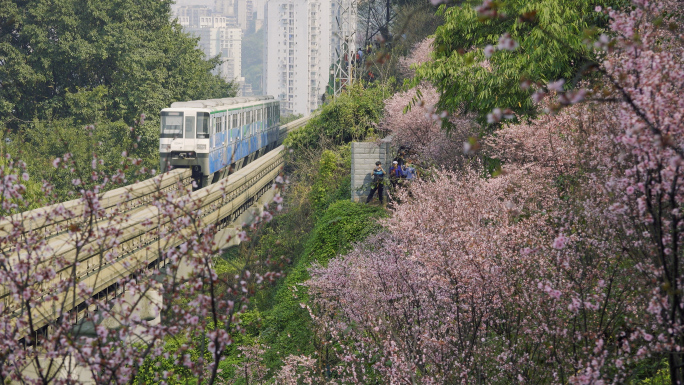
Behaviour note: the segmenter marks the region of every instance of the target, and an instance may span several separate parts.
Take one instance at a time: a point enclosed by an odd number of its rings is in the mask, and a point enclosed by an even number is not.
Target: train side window
[[[196,127],[197,131],[197,139],[205,138],[209,138],[210,133],[209,132],[209,128],[210,114],[205,112],[197,112],[197,123]],[[215,123],[215,118],[214,121]],[[186,132],[187,134],[187,129]]]
[[[252,125],[253,121],[253,113],[252,111],[248,111],[247,114],[247,118],[248,136],[250,136],[250,138],[253,134],[253,129]]]
[[[185,134],[184,138],[187,139],[195,139],[195,117],[193,116],[186,116],[185,119]]]
[[[254,112],[252,111],[250,111],[246,114],[248,114],[248,123],[247,123],[250,127],[250,137],[253,133],[253,130],[252,123],[254,123]]]

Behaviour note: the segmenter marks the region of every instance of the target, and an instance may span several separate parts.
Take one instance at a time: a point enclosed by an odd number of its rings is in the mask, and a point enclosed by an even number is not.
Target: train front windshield
[[[183,112],[169,112],[161,111],[161,138],[183,138]]]

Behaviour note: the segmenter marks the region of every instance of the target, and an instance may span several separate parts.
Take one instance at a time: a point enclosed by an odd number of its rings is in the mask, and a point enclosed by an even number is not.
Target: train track
[[[160,238],[168,226],[168,220],[152,202],[162,194],[175,193],[178,199],[186,199],[199,204],[200,210],[199,222],[193,225],[202,227],[213,224],[219,229],[227,227],[269,189],[284,164],[285,151],[282,145],[255,160],[226,178],[204,188],[191,192],[192,179],[189,170],[178,169],[145,181],[105,193],[100,198],[101,205],[107,212],[107,216],[90,227],[92,241],[77,246],[73,225],[81,226],[84,219],[80,219],[86,211],[83,200],[76,200],[35,210],[15,216],[0,223],[0,236],[4,236],[19,225],[23,234],[39,231],[52,251],[51,257],[68,261],[68,265],[58,271],[53,280],[41,283],[41,291],[44,298],[51,294],[49,290],[61,280],[74,274],[76,281],[90,287],[94,296],[112,287],[122,277],[130,275],[142,268],[160,262],[160,251],[179,246],[193,230],[188,229]],[[34,309],[33,329],[44,327],[54,318],[54,301],[35,301],[39,303]],[[58,301],[63,304],[60,313],[70,311],[86,301],[88,297],[76,296],[72,290],[61,294]],[[24,309],[14,301],[6,288],[0,286],[0,301],[4,302],[6,311],[10,311],[14,317],[19,316]],[[281,127],[281,142],[288,133],[306,124],[310,117],[294,121]],[[10,260],[16,262],[28,256],[24,254],[3,250],[11,255]],[[116,237],[117,243],[113,248],[101,239]]]

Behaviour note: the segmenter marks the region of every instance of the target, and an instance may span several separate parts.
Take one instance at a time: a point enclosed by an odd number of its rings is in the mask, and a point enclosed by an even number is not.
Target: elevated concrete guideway
[[[126,212],[126,218],[117,223],[121,232],[117,249],[118,258],[106,262],[102,256],[106,249],[99,245],[86,252],[77,253],[67,231],[70,225],[77,224],[74,219],[87,212],[81,201],[73,201],[28,212],[0,224],[0,232],[7,233],[18,226],[23,233],[41,231],[55,251],[54,257],[62,257],[76,264],[75,268],[77,281],[90,287],[94,297],[104,292],[107,296],[121,277],[130,276],[139,266],[157,263],[162,266],[157,248],[151,246],[160,239],[150,230],[163,229],[165,224],[159,220],[158,208],[150,204],[155,193],[190,187],[191,180],[189,170],[175,170],[171,172],[131,186],[106,193],[100,198],[105,209],[111,212]],[[201,226],[216,224],[219,230],[216,237],[217,247],[222,248],[235,244],[236,240],[226,243],[227,235],[236,235],[235,221],[260,200],[271,199],[271,186],[284,164],[285,150],[281,145],[222,180],[205,188],[192,192],[192,201],[201,202]],[[48,325],[55,316],[53,307],[39,305],[34,311],[40,318],[33,320],[35,330],[26,330],[18,339]],[[77,313],[88,310],[80,307],[88,298],[79,297],[70,292],[60,296],[66,306],[60,312],[73,311]],[[0,299],[10,311],[19,312],[21,307],[13,301],[11,294],[6,288],[0,286]],[[311,116],[294,121],[281,127],[281,142],[289,132],[305,125]],[[177,247],[185,240],[182,232],[164,243],[166,249]],[[73,274],[73,265],[57,273],[55,283],[67,274]],[[11,248],[4,251],[17,260],[22,256],[12,253]],[[121,295],[120,288],[115,287],[113,296]],[[53,282],[44,282],[44,287],[49,288]],[[108,223],[95,226],[106,227]]]

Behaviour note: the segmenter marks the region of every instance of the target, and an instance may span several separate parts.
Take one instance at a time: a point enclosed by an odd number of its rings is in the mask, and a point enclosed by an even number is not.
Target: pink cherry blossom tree
[[[507,125],[483,142],[482,151],[505,162],[499,177],[484,180],[468,171],[435,173],[434,178],[416,183],[386,223],[387,232],[360,245],[350,254],[313,269],[309,286],[315,298],[312,313],[338,349],[338,374],[351,381],[370,381],[381,378],[396,382],[447,383],[623,383],[634,380],[635,370],[643,361],[667,358],[671,383],[678,384],[684,379],[680,353],[682,349],[681,253],[681,152],[684,70],[681,55],[682,39],[673,24],[673,10],[682,10],[676,2],[651,3],[636,1],[632,10],[621,12],[610,10],[612,32],[600,38],[596,46],[608,51],[597,69],[603,80],[588,91],[562,90],[562,80],[540,87],[533,96],[555,115],[544,116],[529,123]],[[598,103],[574,106],[588,95]],[[506,113],[492,111],[492,119],[501,120]]]
[[[419,155],[421,161],[428,165],[439,165],[452,168],[463,165],[463,144],[473,133],[473,124],[469,117],[459,116],[449,117],[445,112],[436,110],[435,106],[440,98],[434,86],[425,83],[406,91],[399,91],[385,101],[385,106],[383,118],[379,127],[392,137],[393,144],[397,147],[406,146]],[[410,55],[399,59],[399,65],[407,76],[412,76],[416,66],[430,60],[434,38],[427,38],[415,46]]]
[[[472,134],[472,122],[466,117],[455,117],[449,118],[443,113],[434,110],[434,106],[438,99],[438,95],[434,87],[427,85],[422,85],[408,91],[398,92],[385,101],[385,113],[380,125],[392,138],[393,144],[397,147],[404,146],[408,147],[417,154],[422,162],[431,165],[440,165],[451,168],[464,165],[463,151],[463,144]],[[443,123],[448,119],[453,128],[448,132],[443,129]]]

